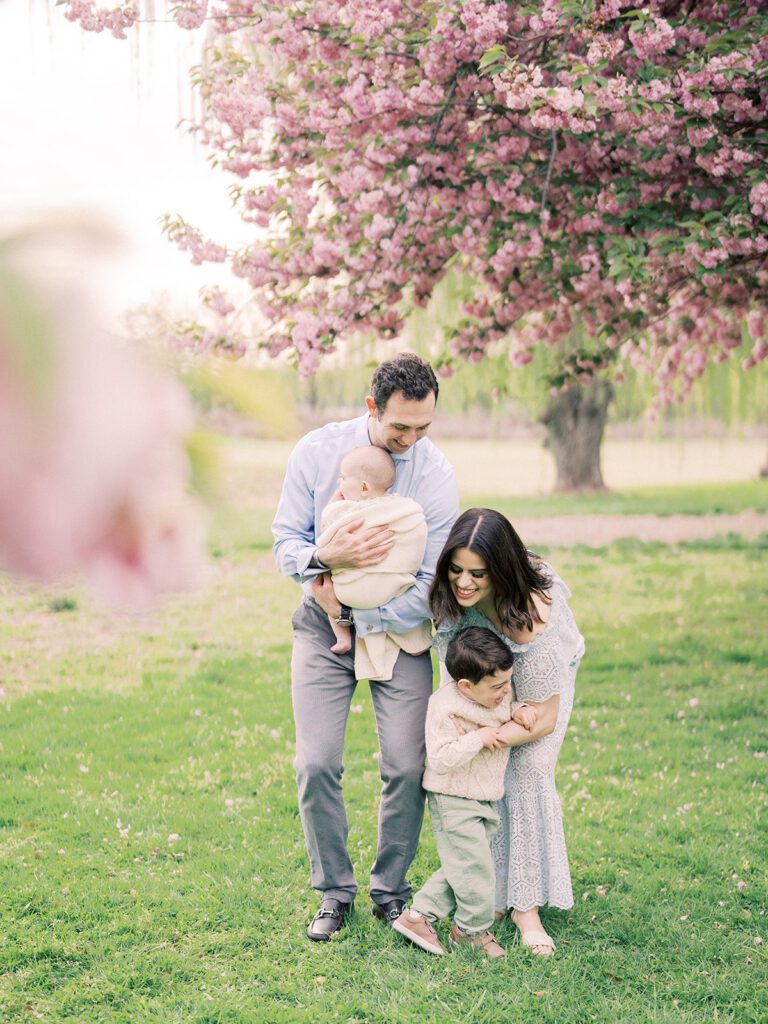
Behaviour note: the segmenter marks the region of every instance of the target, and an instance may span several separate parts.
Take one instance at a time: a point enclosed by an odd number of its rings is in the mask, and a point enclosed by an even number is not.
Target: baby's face
[[[360,500],[365,496],[363,490],[363,481],[361,477],[353,472],[345,472],[344,466],[342,465],[338,482],[338,487],[342,497],[346,500],[351,500],[355,501]]]

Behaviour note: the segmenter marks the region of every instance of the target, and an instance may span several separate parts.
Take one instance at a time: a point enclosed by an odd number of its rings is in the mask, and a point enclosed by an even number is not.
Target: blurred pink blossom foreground
[[[80,222],[66,225],[49,223],[0,242],[0,569],[49,583],[82,571],[98,595],[119,606],[141,605],[162,592],[192,586],[202,565],[203,535],[200,507],[189,492],[190,468],[184,442],[193,425],[191,403],[181,385],[99,328],[87,291],[89,270],[104,258],[104,235]]]

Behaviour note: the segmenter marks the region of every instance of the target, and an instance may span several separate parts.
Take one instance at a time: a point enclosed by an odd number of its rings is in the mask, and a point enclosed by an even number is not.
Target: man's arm
[[[311,565],[315,551],[314,506],[314,493],[313,462],[305,445],[300,442],[293,451],[288,462],[279,504],[272,525],[274,540],[273,549],[278,569],[283,574],[300,581],[302,577],[315,576],[325,570]]]
[[[272,527],[275,540],[273,548],[279,571],[299,581],[317,576],[330,568],[374,565],[383,560],[392,543],[392,532],[385,526],[363,528],[363,519],[338,528],[331,542],[320,551],[316,549],[315,522],[315,493],[318,469],[315,448],[305,440],[296,446],[289,459],[280,499]]]
[[[362,636],[375,632],[403,633],[415,628],[431,615],[428,602],[428,593],[434,574],[437,561],[459,510],[457,488],[453,470],[434,475],[428,482],[431,490],[428,496],[410,494],[424,509],[428,532],[425,554],[414,584],[401,595],[380,608],[356,610],[354,616],[357,633]]]

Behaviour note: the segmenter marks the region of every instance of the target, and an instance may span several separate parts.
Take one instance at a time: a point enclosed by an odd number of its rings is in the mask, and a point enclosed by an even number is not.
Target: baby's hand
[[[481,728],[477,731],[481,738],[484,746],[489,750],[494,751],[500,749],[502,745],[498,737],[498,730],[494,727],[488,726]]]
[[[523,706],[515,711],[512,717],[512,721],[530,731],[535,724],[538,716],[536,711],[533,707],[527,706]]]

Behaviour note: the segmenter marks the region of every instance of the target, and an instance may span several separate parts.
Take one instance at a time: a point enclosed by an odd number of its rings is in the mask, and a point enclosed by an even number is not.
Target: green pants
[[[494,921],[494,899],[495,881],[494,864],[490,843],[496,833],[499,820],[495,802],[477,800],[428,792],[427,800],[441,868],[433,874],[413,898],[412,907],[431,921],[447,917],[455,911],[454,920],[459,929],[469,935],[485,932]]]

